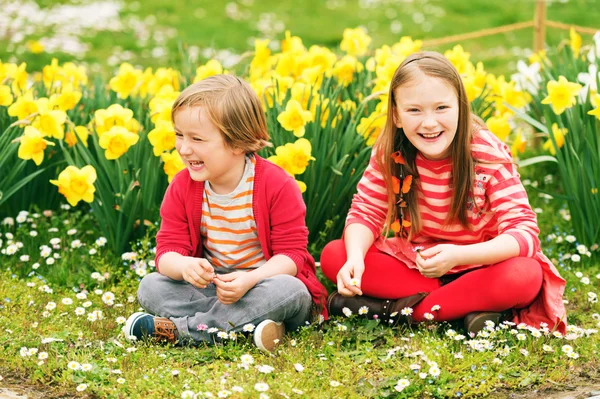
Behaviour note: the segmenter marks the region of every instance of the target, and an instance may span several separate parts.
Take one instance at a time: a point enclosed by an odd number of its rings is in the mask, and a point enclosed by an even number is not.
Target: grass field
[[[82,59],[106,71],[107,64],[129,61],[144,66],[179,66],[181,62],[180,48],[191,49],[192,58],[198,57],[198,63],[214,55],[234,63],[237,55],[253,50],[253,39],[267,37],[276,40],[275,47],[286,29],[302,38],[306,46],[318,44],[334,48],[338,46],[345,28],[365,26],[373,39],[372,50],[384,44],[393,44],[402,36],[410,36],[415,39],[432,39],[520,22],[533,20],[535,0],[510,0],[502,1],[476,0],[469,1],[455,0],[442,1],[420,0],[309,0],[298,2],[270,0],[207,1],[153,0],[143,2],[127,0],[121,3],[96,2],[105,8],[115,8],[115,22],[122,25],[116,32],[90,28],[80,30],[79,40],[90,45]],[[492,73],[508,73],[514,70],[514,60],[524,57],[533,42],[533,29],[528,29],[460,42],[476,62],[481,60]],[[59,52],[61,45],[52,53],[32,54],[26,42],[70,31],[69,24],[76,25],[57,16],[58,24],[45,26],[43,22],[25,29],[34,32],[25,36],[20,43],[11,44],[10,40],[20,29],[6,29],[0,39],[0,59],[27,61],[31,69],[38,69],[49,62],[52,56],[58,55],[62,61],[77,57]],[[548,1],[547,18],[565,23],[600,28],[600,2],[596,0],[571,0],[567,1]],[[87,1],[74,2],[38,0],[40,13],[58,14],[58,3],[73,3],[82,8]],[[568,37],[568,32],[555,29],[547,29],[547,43],[553,46]],[[431,49],[441,51],[450,48],[455,44],[449,44]],[[79,18],[77,24],[88,18],[83,14],[91,12],[88,7]],[[590,38],[584,34],[584,43]]]

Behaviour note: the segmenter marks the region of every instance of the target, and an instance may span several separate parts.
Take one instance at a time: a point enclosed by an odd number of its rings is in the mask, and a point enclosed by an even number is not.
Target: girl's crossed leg
[[[396,299],[422,292],[429,292],[428,296],[414,308],[413,319],[422,322],[425,313],[433,313],[436,320],[447,321],[461,318],[472,312],[483,311],[502,311],[513,308],[523,308],[530,304],[539,293],[542,282],[542,267],[535,259],[520,257],[514,258],[492,265],[479,268],[465,273],[452,282],[442,286],[440,279],[432,279],[422,276],[418,270],[409,268],[397,259],[380,251],[372,245],[365,257],[365,271],[362,278],[361,287],[364,295],[385,299]],[[324,273],[331,281],[336,282],[337,273],[347,260],[343,240],[336,240],[326,246],[321,256],[321,266]],[[440,309],[434,313],[430,310],[435,305],[439,305]]]

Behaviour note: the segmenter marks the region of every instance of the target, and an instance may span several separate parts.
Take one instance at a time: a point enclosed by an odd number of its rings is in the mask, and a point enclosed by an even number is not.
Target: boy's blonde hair
[[[176,113],[184,107],[202,106],[213,124],[219,129],[227,145],[231,148],[241,149],[248,153],[256,152],[266,146],[270,146],[265,116],[260,102],[256,94],[247,82],[233,75],[215,75],[202,80],[189,86],[183,90],[172,106],[171,115],[173,123]]]

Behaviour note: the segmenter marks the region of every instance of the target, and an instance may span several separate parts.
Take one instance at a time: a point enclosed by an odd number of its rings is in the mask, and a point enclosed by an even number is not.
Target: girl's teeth
[[[421,135],[425,138],[433,138],[437,137],[440,133],[434,133],[432,134],[423,134]]]

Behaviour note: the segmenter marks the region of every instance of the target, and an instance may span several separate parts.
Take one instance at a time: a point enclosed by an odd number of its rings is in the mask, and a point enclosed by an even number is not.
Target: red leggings
[[[404,297],[420,292],[431,293],[414,308],[413,319],[420,322],[424,319],[423,315],[428,312],[434,314],[436,320],[446,321],[461,318],[474,311],[503,311],[509,309],[526,307],[537,297],[542,284],[542,267],[534,258],[516,257],[499,263],[469,271],[448,284],[442,285],[439,279],[423,277],[418,270],[407,267],[404,263],[372,246],[365,257],[365,271],[362,278],[361,287],[364,295],[379,298],[392,299]],[[321,267],[325,276],[335,283],[337,282],[337,273],[346,261],[346,251],[342,240],[335,240],[326,245],[321,255]],[[440,309],[435,312],[430,311],[433,305],[439,305]]]

